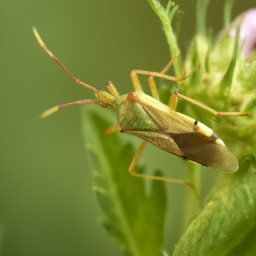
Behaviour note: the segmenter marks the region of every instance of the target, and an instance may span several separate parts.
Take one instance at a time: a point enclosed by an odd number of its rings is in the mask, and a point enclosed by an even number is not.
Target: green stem
[[[183,229],[183,233],[187,229],[191,222],[198,212],[199,206],[199,200],[196,196],[194,192],[195,191],[192,191],[190,187],[187,187],[185,193],[184,208]],[[194,185],[200,195],[200,165],[192,163],[193,162],[187,162],[187,166],[186,179],[190,184]]]
[[[171,55],[172,57],[178,51],[180,51],[177,43],[177,39],[175,34],[171,25],[171,20],[169,19],[172,19],[174,15],[169,16],[168,11],[170,11],[163,8],[163,7],[158,0],[148,0],[148,1],[152,8],[159,17],[162,23],[163,27],[166,37],[169,47]],[[173,65],[175,74],[178,77],[182,76],[182,63],[181,58],[179,55]],[[172,2],[173,1],[169,1],[168,6],[171,6]]]
[[[166,37],[168,43],[171,56],[174,56],[177,51],[180,51],[178,46],[176,37],[174,33],[171,25],[168,21],[168,20],[164,18],[162,19],[161,19]],[[182,75],[182,61],[180,55],[177,57],[177,61],[175,61],[173,65],[175,74],[177,77],[181,77]]]
[[[196,8],[197,14],[197,18],[196,23],[197,21],[197,33],[204,37],[206,37],[206,18],[207,8],[210,0],[198,0],[197,3]]]
[[[213,32],[212,29],[209,29],[208,32],[208,48],[205,59],[205,71],[209,73],[210,71],[210,58],[211,48],[212,36]]]
[[[235,0],[226,0],[224,6],[224,28],[227,28],[231,22],[231,16],[232,8],[235,2]]]
[[[206,18],[207,8],[210,0],[198,0],[197,3],[196,10],[197,14],[197,18],[196,22],[197,28],[196,40],[197,44],[197,50],[199,58],[199,60],[201,64],[201,67],[204,71],[205,69],[205,59],[208,47],[207,37],[206,28]]]

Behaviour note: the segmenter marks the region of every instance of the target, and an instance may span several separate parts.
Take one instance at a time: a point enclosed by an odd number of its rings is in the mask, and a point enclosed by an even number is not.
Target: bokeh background
[[[146,0],[136,0],[122,1],[118,0],[98,1],[80,0],[66,1],[56,0],[34,1],[0,0],[0,7],[0,144],[1,148],[0,169],[0,254],[6,256],[79,255],[120,255],[119,249],[97,220],[101,213],[92,189],[93,185],[91,171],[87,163],[87,155],[81,133],[81,106],[74,106],[63,110],[44,120],[40,120],[36,118],[41,112],[53,106],[81,99],[94,98],[94,93],[77,84],[39,47],[32,32],[32,25],[35,25],[49,48],[72,73],[83,81],[97,88],[104,89],[107,81],[112,80],[120,92],[124,94],[132,90],[129,74],[132,69],[160,71],[170,59],[167,45],[159,20]],[[170,253],[179,239],[180,231],[180,218],[183,208],[182,204],[183,186],[167,183],[169,208],[166,229],[166,247]],[[143,154],[142,162],[146,164],[149,173],[158,168],[163,169],[167,177],[182,178],[184,164],[181,160],[150,145]],[[195,0],[177,0],[184,12],[179,40],[183,56],[195,29]],[[208,23],[216,32],[222,28],[223,1],[211,1],[207,17]],[[202,173],[202,189],[204,194],[209,190],[219,176],[213,171],[205,169]],[[233,17],[254,5],[256,0],[243,0],[236,3],[233,10]],[[146,78],[142,78],[144,89],[148,87]]]

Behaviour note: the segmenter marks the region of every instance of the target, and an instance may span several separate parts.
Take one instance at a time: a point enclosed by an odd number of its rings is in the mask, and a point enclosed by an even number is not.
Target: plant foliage
[[[88,105],[83,108],[83,132],[87,148],[89,150],[95,185],[94,190],[97,194],[98,200],[104,212],[104,216],[101,221],[106,229],[118,242],[121,250],[127,255],[142,256],[146,255],[151,256],[163,255],[163,242],[164,224],[166,209],[166,197],[164,183],[160,181],[153,181],[149,193],[146,193],[144,179],[131,176],[128,172],[128,168],[135,153],[134,148],[131,143],[124,143],[124,140],[117,131],[109,135],[105,135],[105,129],[115,123],[114,119],[106,115],[99,106],[93,105]],[[136,172],[143,172],[142,168],[136,167]],[[161,175],[158,170],[156,175]]]
[[[256,122],[255,117],[219,117],[206,115],[205,110],[200,109],[196,106],[185,107],[181,104],[183,114],[196,116],[200,121],[213,128],[239,160],[239,171],[230,175],[223,175],[198,213],[198,200],[190,195],[186,195],[184,202],[190,211],[186,211],[184,218],[184,233],[177,245],[173,255],[206,256],[256,255],[256,246],[254,241],[256,234],[256,151]],[[84,110],[83,133],[90,156],[94,173],[95,191],[104,213],[103,224],[107,230],[118,242],[125,255],[144,255],[151,256],[163,255],[163,238],[166,203],[164,184],[155,180],[148,195],[145,191],[145,180],[130,176],[127,170],[135,151],[130,143],[124,143],[116,132],[108,136],[104,135],[104,129],[114,123],[109,121],[102,112],[92,106],[86,106]],[[243,21],[243,14],[231,23],[231,10],[234,0],[227,0],[225,4],[223,28],[214,41],[213,31],[206,28],[206,19],[209,0],[198,0],[196,5],[197,15],[197,29],[184,60],[180,56],[174,64],[174,71],[176,76],[181,76],[184,69],[187,74],[199,63],[201,64],[200,72],[196,72],[187,80],[174,85],[186,95],[205,104],[214,109],[221,111],[232,111],[251,112],[255,114],[256,93],[255,80],[256,68],[255,49],[249,57],[243,55],[239,26]],[[177,35],[179,30],[182,11],[170,0],[165,8],[158,0],[147,0],[161,21],[170,50],[171,57],[179,50]],[[192,183],[198,187],[200,175],[199,169],[188,163],[188,175]],[[160,93],[160,99],[166,102],[170,94],[170,90],[165,85]],[[136,172],[143,172],[142,167],[136,167]],[[235,36],[230,35],[235,31]]]

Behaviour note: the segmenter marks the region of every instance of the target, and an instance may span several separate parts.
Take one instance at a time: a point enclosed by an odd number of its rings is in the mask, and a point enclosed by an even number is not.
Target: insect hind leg
[[[196,195],[197,199],[198,198],[200,197],[198,192],[195,186],[187,182],[187,181],[175,179],[171,179],[163,177],[151,175],[147,175],[134,172],[134,168],[145,147],[147,142],[145,141],[142,142],[142,143],[135,154],[130,165],[128,170],[131,175],[144,178],[155,180],[165,181],[174,183],[181,184],[191,187],[194,191]]]
[[[190,98],[177,92],[175,92],[170,96],[173,97],[173,101],[174,99],[177,103],[177,97],[181,98],[187,101],[204,109],[208,111],[217,116],[223,115],[224,116],[252,116],[252,113],[236,112],[219,112],[209,107],[204,104]]]
[[[135,91],[139,92],[143,92],[142,88],[137,75],[136,70],[133,70],[130,75],[131,75],[132,82],[134,86],[135,90]],[[159,99],[159,98],[155,83],[152,76],[149,76],[148,80],[150,88],[153,98],[157,99],[158,101]]]

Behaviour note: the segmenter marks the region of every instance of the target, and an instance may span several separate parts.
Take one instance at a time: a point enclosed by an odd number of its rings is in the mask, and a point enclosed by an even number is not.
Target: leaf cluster
[[[131,176],[127,170],[130,163],[135,153],[135,150],[131,143],[124,143],[119,133],[114,133],[107,136],[104,131],[108,127],[114,123],[113,118],[106,117],[105,113],[98,106],[92,105],[86,105],[83,110],[83,117],[86,117],[83,122],[83,132],[87,148],[90,153],[91,165],[93,170],[94,182],[94,190],[104,213],[104,217],[100,221],[109,233],[118,241],[120,249],[127,255],[142,256],[146,255],[151,256],[163,255],[163,242],[164,224],[166,212],[166,199],[165,186],[163,182],[153,181],[149,193],[146,193],[145,184],[145,180]],[[136,172],[143,172],[142,168],[136,167]],[[156,171],[156,175],[161,175],[159,171]]]
[[[191,212],[187,211],[184,217],[186,223],[184,233],[177,245],[173,255],[190,255],[221,256],[252,255],[256,254],[256,246],[254,242],[256,233],[256,176],[255,172],[256,164],[256,138],[255,134],[256,124],[255,118],[247,117],[207,117],[206,112],[195,106],[186,107],[180,103],[183,113],[190,115],[213,128],[239,160],[240,169],[237,173],[230,175],[223,175],[198,212],[198,201],[191,197],[183,202],[190,206]],[[118,242],[120,249],[127,255],[145,255],[149,256],[166,255],[163,246],[163,240],[166,210],[166,197],[164,183],[153,180],[149,193],[146,193],[144,180],[132,176],[126,171],[135,152],[132,144],[123,141],[119,134],[115,133],[108,136],[104,135],[104,129],[112,125],[111,119],[94,106],[85,106],[83,110],[83,132],[86,145],[90,153],[91,165],[94,175],[95,185],[94,189],[103,212],[102,224],[106,229]],[[177,76],[190,72],[197,64],[201,63],[201,69],[184,82],[175,85],[186,95],[207,105],[219,111],[232,111],[255,112],[256,95],[254,82],[256,78],[256,61],[253,57],[247,58],[243,57],[239,40],[239,20],[234,23],[230,22],[233,0],[227,0],[225,4],[224,17],[224,27],[217,37],[213,36],[212,30],[206,28],[206,17],[209,0],[197,0],[197,30],[183,62],[180,56],[174,64],[174,71]],[[172,57],[179,49],[177,41],[182,11],[170,0],[165,8],[158,0],[147,0],[161,20],[170,51]],[[165,102],[169,98],[170,90],[165,87],[160,91],[160,99]],[[198,182],[200,174],[194,170],[188,170],[194,181]],[[236,37],[231,37],[229,31],[236,28]],[[144,172],[143,168],[136,166],[136,172]],[[161,175],[158,170],[156,175]]]

